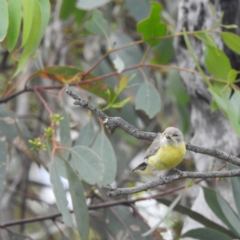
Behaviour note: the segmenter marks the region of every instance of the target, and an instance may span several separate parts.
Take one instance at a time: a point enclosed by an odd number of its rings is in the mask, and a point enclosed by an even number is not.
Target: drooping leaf
[[[178,72],[179,71],[171,70],[168,73],[168,82],[169,88],[173,95],[176,100],[177,103],[181,106],[186,106],[186,105],[189,101],[189,97],[184,87],[183,82],[182,82]]]
[[[14,48],[16,45],[18,38],[20,30],[21,22],[21,1],[9,0],[8,6],[9,16],[9,24],[7,36],[8,36],[7,48],[10,53]]]
[[[86,147],[82,146],[76,146],[71,149],[71,158],[70,162],[75,168],[78,172],[83,180],[90,184],[94,184],[97,183],[102,180],[104,170],[103,167],[102,161],[94,151]]]
[[[6,171],[7,157],[7,153],[8,155],[6,145],[3,141],[0,141],[0,199],[1,199],[5,186],[6,178],[5,180],[6,175]]]
[[[104,131],[101,131],[97,137],[94,143],[92,148],[94,151],[100,158],[104,166],[104,172],[103,177],[98,184],[100,185],[104,185],[112,183],[114,181],[116,174],[116,168],[117,166],[115,154],[112,146],[111,143],[105,134]]]
[[[230,121],[235,131],[238,135],[240,138],[240,108],[239,104],[240,98],[240,92],[238,91],[237,90],[229,100],[229,97],[230,95],[225,96],[225,101],[227,104],[227,110],[228,118]]]
[[[25,44],[24,45],[23,53],[22,54],[19,60],[18,66],[16,72],[15,70],[14,76],[16,76],[21,70],[29,58],[29,57],[33,52],[35,49],[36,42],[37,42],[40,31],[40,29],[42,21],[42,12],[41,7],[38,1],[37,0],[30,0],[30,2],[32,1],[33,5],[31,9],[29,5],[27,5],[24,10],[25,11],[25,9],[28,9],[27,12],[28,13],[30,8],[30,12],[29,14],[32,14],[32,18],[31,21],[35,24],[31,24],[30,27],[30,32],[27,32],[29,36],[28,36]],[[28,25],[30,24],[27,24],[28,28],[29,27]],[[24,2],[27,0],[23,0]],[[23,45],[23,41],[24,41],[23,39],[22,43]],[[23,20],[26,21],[26,19]],[[28,0],[26,1],[29,2]],[[24,13],[25,16],[25,12]],[[31,35],[30,33],[31,31]]]
[[[59,126],[60,130],[60,143],[62,147],[69,148],[73,145],[72,144],[70,132],[70,123],[68,115],[65,109],[64,108],[61,115],[63,118],[63,120],[61,121]],[[62,150],[62,155],[64,159],[68,160],[70,153],[70,151],[64,150]]]
[[[38,36],[35,42],[35,45],[32,51],[33,52],[37,49],[41,41],[45,30],[49,22],[50,18],[51,9],[50,2],[49,0],[36,0],[39,2],[41,10],[41,22],[39,31]]]
[[[4,39],[6,37],[9,24],[8,13],[7,1],[5,0],[0,0],[0,41],[1,43]]]
[[[233,33],[229,32],[222,32],[220,33],[223,40],[226,45],[232,50],[239,54],[240,54],[240,37],[237,35]]]
[[[237,234],[235,230],[229,222],[227,218],[223,212],[221,207],[217,198],[217,193],[214,191],[208,188],[203,187],[204,195],[204,196],[207,203],[210,208],[222,222],[226,224],[231,231],[236,234]]]
[[[66,168],[69,184],[69,190],[71,195],[73,206],[74,213],[77,225],[78,231],[81,237],[81,240],[88,240],[89,226],[89,217],[88,210],[84,193],[84,189],[81,181],[70,165],[66,162],[65,161],[66,167]]]
[[[153,85],[146,81],[139,87],[136,98],[136,109],[145,111],[149,118],[153,118],[161,109],[161,101],[159,93],[157,91]]]
[[[186,215],[196,221],[207,227],[222,233],[230,236],[233,238],[237,237],[238,236],[224,227],[212,221],[199,213],[192,210],[179,204],[177,204],[174,209],[174,210]],[[170,206],[172,202],[173,201],[168,200],[164,198],[158,198],[157,201],[167,206]]]
[[[236,214],[226,201],[220,194],[220,193],[217,192],[216,197],[217,195],[217,200],[220,206],[223,213],[226,217],[228,221],[231,225],[234,230],[235,228],[235,233],[238,233],[239,237],[240,235],[240,230],[239,225],[240,227],[240,221]]]
[[[70,227],[73,226],[72,217],[68,209],[67,204],[68,204],[65,191],[64,189],[59,175],[57,166],[56,161],[62,161],[62,160],[56,157],[55,157],[54,161],[51,163],[50,170],[50,178],[53,189],[53,191],[55,195],[56,201],[58,208],[62,215],[64,223],[68,226]]]
[[[87,146],[85,147],[91,146],[89,145],[93,142],[94,136],[94,126],[92,122],[92,120],[90,120],[81,130],[79,136],[75,142],[74,146]]]
[[[29,37],[31,31],[31,27],[33,22],[33,16],[34,0],[21,0],[23,11],[23,27],[22,40],[21,47],[23,47],[26,43]]]
[[[108,3],[109,2],[111,1],[109,0],[97,0],[99,1],[93,0],[77,0],[76,7],[80,9],[87,10],[92,10],[96,8],[100,7]]]
[[[105,219],[107,219],[106,227],[108,231],[113,237],[113,239],[127,239],[132,240],[139,239],[150,240],[154,240],[155,238],[151,235],[144,237],[142,237],[142,233],[147,231],[149,228],[138,215],[136,215],[132,214],[131,210],[126,206],[117,206],[113,207],[107,208],[105,210]]]
[[[231,177],[231,181],[233,194],[235,203],[238,213],[239,216],[240,214],[240,190],[239,192],[240,186],[240,177]],[[230,164],[229,168],[230,170],[234,170],[239,169],[239,167],[232,164]]]
[[[108,36],[107,31],[108,33],[108,24],[106,20],[103,17],[102,13],[98,10],[94,10],[92,16],[91,20],[87,21],[84,25],[85,29],[86,29],[90,32],[94,34],[101,35],[107,38]]]
[[[149,16],[149,17],[142,21],[137,24],[137,31],[143,35],[143,40],[147,42],[150,46],[153,46],[159,43],[160,40],[158,39],[152,39],[155,38],[160,37],[165,35],[166,33],[166,24],[161,23],[161,19],[160,14],[162,10],[162,6],[159,3],[155,2],[151,2],[151,12]]]
[[[203,42],[207,45],[214,46],[212,47],[217,47],[215,42],[213,38],[209,33],[205,32],[197,32],[193,34],[195,35],[194,36],[201,40]]]
[[[125,66],[125,65],[122,59],[117,55],[115,59],[113,61],[114,66],[118,73],[120,73],[124,70]]]
[[[212,240],[220,239],[223,240],[232,240],[232,238],[227,235],[224,234],[215,230],[208,228],[197,228],[199,229],[194,229],[189,231],[182,236],[183,238],[188,237],[197,239],[202,240],[207,240],[205,239]]]
[[[205,59],[204,60],[206,66],[209,73],[213,75],[216,78],[227,80],[228,78],[228,74],[231,69],[231,65],[229,60],[225,53],[221,50],[212,46],[208,45],[205,45],[206,47],[204,54]]]

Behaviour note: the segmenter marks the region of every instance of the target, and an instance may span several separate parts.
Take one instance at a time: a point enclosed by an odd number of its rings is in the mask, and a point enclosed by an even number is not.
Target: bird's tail
[[[148,164],[144,162],[142,163],[133,169],[132,168],[132,172],[138,171],[142,171],[145,170]]]

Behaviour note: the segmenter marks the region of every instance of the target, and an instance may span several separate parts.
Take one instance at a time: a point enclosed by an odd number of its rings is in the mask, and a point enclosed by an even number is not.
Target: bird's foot
[[[185,175],[182,173],[184,172],[176,168],[173,168],[173,170],[177,172],[180,176],[181,176]]]

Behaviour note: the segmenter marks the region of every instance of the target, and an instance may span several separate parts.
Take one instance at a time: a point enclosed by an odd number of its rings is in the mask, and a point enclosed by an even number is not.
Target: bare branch
[[[149,190],[149,189],[157,186],[166,184],[170,183],[179,179],[190,178],[216,178],[229,177],[240,176],[240,169],[237,170],[225,171],[200,172],[190,172],[182,171],[178,170],[178,174],[176,174],[169,176],[165,177],[161,177],[158,179],[154,181],[145,183],[140,186],[131,188],[115,188],[108,186],[103,186],[103,188],[108,190],[107,195],[107,196],[112,197],[114,197],[120,195],[127,195],[143,191],[145,191]]]

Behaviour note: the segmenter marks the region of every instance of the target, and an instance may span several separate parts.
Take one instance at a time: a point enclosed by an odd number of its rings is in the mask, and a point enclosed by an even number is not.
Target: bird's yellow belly
[[[151,165],[154,169],[158,170],[162,170],[169,169],[176,167],[183,159],[186,152],[186,150],[185,143],[184,142],[176,146],[168,146],[170,145],[161,146],[160,148],[156,154],[150,157],[149,157],[147,161],[149,165]]]

